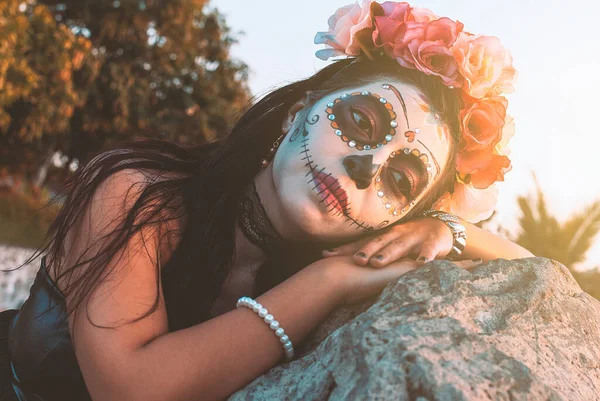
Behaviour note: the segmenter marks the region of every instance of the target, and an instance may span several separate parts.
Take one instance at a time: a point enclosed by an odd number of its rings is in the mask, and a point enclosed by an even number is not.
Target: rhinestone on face
[[[396,153],[397,152],[393,152],[390,154],[390,158],[391,158],[395,157]]]
[[[336,116],[335,118],[335,115],[331,114],[328,116],[328,119],[332,121],[335,120]]]
[[[377,193],[378,197],[383,198],[384,194],[385,193],[381,190],[380,189]]]
[[[394,210],[393,213],[394,216],[397,216],[398,215],[398,211],[396,210]]]
[[[386,209],[390,209],[391,208],[391,204],[390,203],[386,203],[385,206]]]
[[[331,102],[327,104],[327,108],[328,106],[330,108],[334,106],[334,104],[335,103]]]
[[[362,95],[370,95],[370,92],[368,91],[364,91],[363,90]]]
[[[417,135],[418,134],[420,133],[420,128],[415,128],[414,131]]]
[[[403,150],[405,154],[409,154],[410,153],[410,149],[406,148]]]
[[[393,135],[389,134],[385,136],[385,138],[387,141],[391,141],[393,137],[391,136]]]
[[[383,104],[386,104],[387,102],[388,101],[384,98],[380,98],[380,102]]]
[[[335,130],[335,134],[338,136],[341,136],[342,135],[342,131],[340,130]]]
[[[349,97],[349,94],[344,94],[340,96],[342,97],[340,98],[345,99]]]
[[[436,113],[434,116],[434,117],[436,120],[440,120],[440,115]]]
[[[382,143],[378,143],[376,147],[379,148],[380,148],[384,145]]]
[[[369,145],[364,145],[364,150],[370,150],[371,148],[371,146]]]
[[[381,180],[382,179],[378,176],[377,178],[376,176],[376,182],[380,182]]]
[[[382,84],[382,88],[384,89],[388,89],[391,87],[387,84]]]
[[[348,146],[353,148],[356,147],[356,142],[353,140],[352,140],[348,142]]]
[[[432,170],[432,169],[431,165],[427,165],[426,170],[427,168],[427,171],[431,172]]]
[[[398,124],[396,120],[392,120],[390,123],[390,126],[394,128],[395,128],[399,125]]]

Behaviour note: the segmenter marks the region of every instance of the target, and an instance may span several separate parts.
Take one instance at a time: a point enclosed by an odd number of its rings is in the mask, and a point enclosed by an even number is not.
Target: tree
[[[579,213],[574,213],[565,223],[560,223],[548,210],[544,194],[537,183],[537,199],[520,196],[518,202],[521,211],[521,215],[519,220],[521,228],[515,242],[531,251],[534,255],[550,258],[558,261],[574,271],[573,266],[585,260],[585,255],[592,245],[593,240],[600,230],[600,201],[594,202]]]
[[[85,86],[94,81],[99,64],[89,53],[93,44],[83,36],[76,37],[65,25],[57,25],[53,16],[46,7],[12,0],[0,1],[0,31],[2,35],[0,42],[0,169],[10,167],[13,173],[28,175],[34,173],[40,160],[46,157],[49,148],[68,132],[71,119],[76,108],[84,107],[87,97]]]
[[[36,148],[39,152],[23,162],[38,167],[49,161],[54,150],[60,151],[68,162],[75,157],[85,163],[93,152],[114,141],[136,137],[161,137],[185,143],[201,143],[226,133],[236,115],[248,102],[247,65],[229,57],[229,49],[235,41],[223,18],[216,10],[206,11],[206,0],[29,0],[26,6],[16,0],[8,0],[12,8],[8,19],[23,21],[16,24],[25,38],[16,41],[40,43],[27,52],[23,46],[13,48],[13,54],[25,61],[11,61],[11,71],[19,70],[21,64],[28,65],[39,85],[54,86],[57,74],[75,94],[69,102],[53,103],[54,97],[48,89],[38,89],[45,106],[35,108],[41,102],[23,82],[20,94],[0,104],[11,123],[0,127],[2,148]],[[67,35],[62,42],[34,27],[33,22],[36,14],[44,14],[45,30]],[[63,45],[67,40],[83,44],[83,54]],[[39,73],[44,68],[57,73]],[[60,64],[53,57],[63,60]]]

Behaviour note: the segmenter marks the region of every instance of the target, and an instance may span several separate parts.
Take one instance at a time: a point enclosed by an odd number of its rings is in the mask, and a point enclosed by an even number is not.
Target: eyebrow
[[[423,142],[418,139],[417,140],[428,152],[434,163],[436,167],[436,178],[441,172],[441,170],[438,162],[431,151]]]
[[[410,129],[410,126],[408,118],[407,109],[406,104],[399,90],[392,85],[390,84],[386,84],[389,89],[390,90],[394,93],[399,100],[402,106],[405,117],[407,124],[407,128]]]

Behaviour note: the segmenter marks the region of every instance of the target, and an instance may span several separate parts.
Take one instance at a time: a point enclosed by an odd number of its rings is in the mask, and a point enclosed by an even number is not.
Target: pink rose
[[[406,2],[395,2],[391,1],[389,2],[385,2],[381,4],[381,8],[383,9],[385,17],[393,19],[399,21],[407,21],[412,19],[411,11],[414,9]]]
[[[402,41],[398,41],[396,49],[399,52],[396,54],[397,59],[400,64],[413,64],[415,69],[416,68],[428,75],[436,75],[442,78],[445,84],[458,87],[462,86],[462,78],[456,61],[450,49],[457,39],[458,35],[462,30],[464,26],[462,23],[453,21],[448,18],[445,17],[426,23],[422,23],[415,22],[406,30],[407,37]],[[407,43],[405,48],[401,48],[407,39],[411,40]]]
[[[393,54],[394,49],[397,40],[405,38],[407,28],[406,23],[412,20],[411,9],[413,8],[407,3],[386,2],[381,5],[381,10],[378,12],[383,12],[383,15],[374,15],[375,25],[375,29],[373,32],[373,43],[378,47],[383,47],[388,54]],[[423,34],[419,32],[419,37]]]
[[[339,8],[328,20],[329,28],[329,32],[318,32],[315,37],[314,44],[325,44],[333,48],[318,51],[316,55],[321,59],[326,60],[332,56],[341,55],[357,56],[360,55],[361,48],[355,40],[355,34],[361,30],[372,26],[370,14],[370,4],[374,0],[362,0],[362,7],[356,3]]]
[[[477,36],[463,32],[458,38],[451,50],[458,63],[460,71],[464,78],[465,90],[472,96],[478,98],[489,96],[496,96],[502,93],[512,93],[514,89],[512,83],[515,77],[516,72],[512,64],[512,58],[508,50],[502,47],[498,38],[489,36]]]
[[[414,7],[412,11],[413,20],[417,22],[424,23],[428,23],[438,19],[439,17],[436,15],[430,10],[426,8],[424,8]]]

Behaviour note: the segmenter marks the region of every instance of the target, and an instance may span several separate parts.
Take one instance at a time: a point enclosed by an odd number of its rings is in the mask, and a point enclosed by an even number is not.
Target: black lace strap
[[[244,234],[252,243],[269,253],[283,244],[283,238],[277,232],[268,218],[266,212],[258,194],[254,181],[253,179],[247,187],[240,201],[240,214],[239,219],[241,228]]]

